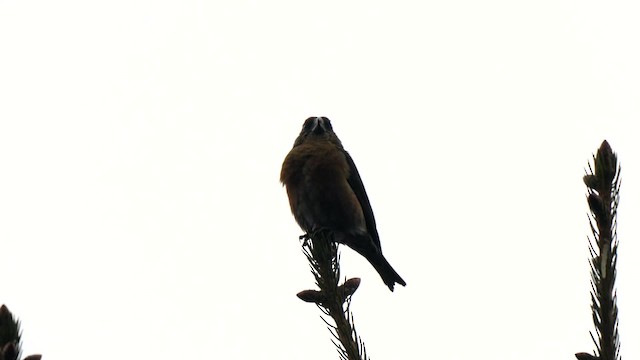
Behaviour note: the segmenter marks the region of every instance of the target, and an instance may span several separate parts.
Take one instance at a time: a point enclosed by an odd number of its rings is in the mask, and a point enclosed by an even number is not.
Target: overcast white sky
[[[296,292],[314,286],[297,238],[301,233],[290,214],[285,192],[278,181],[281,164],[307,116],[328,116],[359,168],[375,212],[384,253],[409,285],[390,293],[366,260],[344,248],[343,275],[363,278],[353,301],[356,325],[373,359],[572,359],[575,352],[592,351],[585,189],[581,179],[590,156],[606,137],[624,166],[619,223],[620,253],[618,281],[622,354],[626,359],[640,358],[640,260],[640,149],[638,142],[640,111],[640,6],[637,1],[448,1],[411,3],[271,1],[74,1],[0,0],[0,250],[1,300],[23,321],[25,353],[43,353],[46,360],[115,359],[337,359],[318,309],[295,298]]]

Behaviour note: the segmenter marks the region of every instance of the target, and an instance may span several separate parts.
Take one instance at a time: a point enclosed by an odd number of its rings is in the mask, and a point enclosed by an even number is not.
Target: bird
[[[324,117],[310,117],[305,120],[300,133],[294,142],[293,147],[284,159],[280,175],[280,181],[286,189],[292,214],[300,227],[308,234],[321,230],[329,230],[333,235],[334,241],[346,245],[364,257],[374,268],[392,292],[396,283],[406,287],[406,283],[383,256],[380,241],[372,208],[359,173],[353,160],[333,130],[330,119]]]

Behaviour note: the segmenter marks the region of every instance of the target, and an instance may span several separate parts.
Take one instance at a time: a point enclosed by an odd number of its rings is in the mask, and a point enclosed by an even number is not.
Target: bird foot
[[[311,237],[308,232],[304,234],[299,236],[299,240],[303,241],[302,245],[305,247],[309,246],[308,245],[308,241],[312,238]]]
[[[308,241],[313,239],[314,237],[319,236],[324,236],[325,238],[329,238],[333,239],[333,231],[330,229],[325,227],[321,227],[313,230],[309,232],[299,236],[299,240],[303,241],[303,245],[306,246],[308,245]]]

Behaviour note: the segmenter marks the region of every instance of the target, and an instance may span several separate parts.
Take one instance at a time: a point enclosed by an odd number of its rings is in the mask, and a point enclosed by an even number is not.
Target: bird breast
[[[350,174],[350,170],[343,151],[330,144],[322,143],[305,143],[293,148],[285,159],[281,174],[281,180],[286,186],[292,212],[299,225],[307,232],[322,228],[352,233],[360,233],[367,232],[364,217],[360,203],[347,180]]]

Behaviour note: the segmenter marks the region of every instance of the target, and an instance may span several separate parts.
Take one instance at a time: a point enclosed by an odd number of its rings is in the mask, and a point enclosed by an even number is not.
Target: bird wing
[[[373,241],[379,249],[381,249],[379,237],[377,230],[374,216],[371,205],[360,176],[355,164],[348,152],[343,150],[344,155],[347,161],[349,168],[349,177],[347,180],[352,190],[355,194],[361,206],[365,220],[367,230]]]

